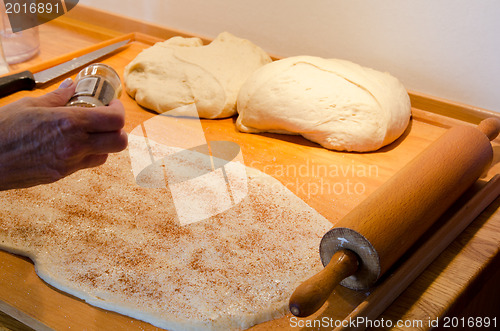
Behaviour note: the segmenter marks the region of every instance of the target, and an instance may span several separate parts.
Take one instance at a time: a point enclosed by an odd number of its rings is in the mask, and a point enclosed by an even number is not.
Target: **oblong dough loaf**
[[[292,134],[298,134],[329,149],[344,151],[358,151],[362,152],[376,150],[396,140],[405,130],[408,125],[411,114],[410,99],[404,86],[394,77],[389,74],[370,69],[345,60],[331,59],[309,56],[296,56],[273,62],[264,66],[251,75],[240,90],[237,102],[238,118],[235,124],[239,130],[245,132],[270,132]]]
[[[144,50],[125,67],[124,76],[126,91],[140,106],[162,113],[190,104],[195,103],[200,117],[205,118],[221,118],[236,115],[236,98],[242,84],[254,71],[271,61],[270,57],[260,48],[247,40],[238,38],[227,32],[223,32],[212,42],[208,45],[203,45],[201,39],[176,37],[157,43],[153,46]]]

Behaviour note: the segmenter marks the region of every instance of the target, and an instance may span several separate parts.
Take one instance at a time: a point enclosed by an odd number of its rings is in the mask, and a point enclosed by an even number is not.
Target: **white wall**
[[[289,56],[302,54],[344,58],[363,65],[390,72],[401,80],[409,89],[500,112],[500,1],[494,0],[176,0],[80,0],[80,3],[209,37],[215,37],[219,32],[228,31],[240,37],[249,39],[271,53],[282,56]]]

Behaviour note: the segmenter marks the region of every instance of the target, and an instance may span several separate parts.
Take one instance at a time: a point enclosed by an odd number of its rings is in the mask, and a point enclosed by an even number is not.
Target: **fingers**
[[[59,112],[61,118],[67,118],[70,116],[77,122],[79,127],[84,129],[87,133],[108,132],[119,131],[124,127],[125,121],[125,111],[122,103],[116,99],[111,101],[108,106],[104,106],[92,108],[76,107],[55,108],[65,106],[74,93],[75,89],[75,84],[69,80],[65,80],[58,89],[39,97],[33,98],[24,98],[19,100],[17,105],[12,104],[13,107],[22,108],[36,108],[45,113]]]
[[[32,106],[43,107],[54,107],[65,106],[74,94],[76,86],[72,81],[65,80],[58,89],[36,98],[32,98],[31,101]]]
[[[127,134],[122,130],[114,132],[90,134],[85,140],[70,138],[65,142],[57,146],[53,155],[57,158],[47,161],[48,164],[52,164],[52,169],[56,171],[51,181],[54,181],[67,176],[79,170],[99,166],[105,163],[109,153],[115,153],[123,150],[127,147],[128,141]]]
[[[115,153],[123,150],[127,147],[128,143],[128,138],[126,132],[122,130],[118,130],[120,131],[101,133],[94,133],[89,135],[88,144],[89,149],[88,150],[89,153],[94,154]]]
[[[84,109],[86,118],[87,116],[86,126],[86,130],[90,133],[109,132],[121,130],[124,126],[125,122],[125,111],[122,103],[118,100],[112,100],[109,106],[92,108],[93,109]]]
[[[78,162],[88,155],[92,155],[114,153],[120,152],[126,148],[128,144],[128,139],[127,134],[122,130],[117,131],[102,133],[96,133],[85,135],[69,135],[61,137],[55,146],[54,155],[60,161],[69,163],[74,162]]]
[[[125,121],[125,113],[122,102],[115,100],[108,106],[91,108],[69,107],[58,108],[57,112],[53,115],[58,119],[54,122],[56,126],[53,131],[59,133],[59,137],[56,142],[55,154],[58,159],[64,161],[72,162],[76,160],[80,160],[88,155],[113,153],[121,151],[127,147],[128,141],[127,135],[123,129]],[[46,109],[44,113],[47,114],[55,108]]]
[[[65,79],[60,85],[59,88],[65,88],[69,87],[73,84],[74,84],[73,80],[70,78]]]

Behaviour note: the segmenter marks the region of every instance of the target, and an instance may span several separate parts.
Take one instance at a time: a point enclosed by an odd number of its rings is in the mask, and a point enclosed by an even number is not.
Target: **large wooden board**
[[[372,153],[340,153],[327,150],[300,137],[272,134],[247,134],[238,132],[234,125],[234,118],[219,120],[201,120],[207,140],[227,140],[236,142],[241,147],[246,165],[256,168],[278,179],[292,191],[334,224],[437,138],[448,128],[454,125],[476,122],[482,118],[493,114],[487,111],[432,98],[412,92],[412,121],[403,136],[391,145]],[[98,309],[47,285],[36,276],[32,263],[27,259],[0,251],[0,310],[29,326],[38,329],[132,329],[155,330],[151,325],[117,314]],[[470,275],[479,274],[478,268],[488,266],[498,253],[492,231],[498,236],[499,226],[495,228],[492,224],[499,224],[495,207],[477,226],[469,240],[479,240],[479,245],[475,245],[474,257],[463,260],[455,258],[463,252],[456,249],[449,252],[451,260],[458,264],[457,269],[465,262],[471,265]],[[340,320],[353,312],[361,303],[378,304],[370,301],[369,292],[357,292],[338,287],[328,301],[328,305],[308,320],[319,320],[324,317]],[[133,33],[105,41],[102,45],[128,38],[133,40],[129,46],[100,61],[112,66],[122,75],[123,69],[140,51],[162,39],[140,33]],[[155,114],[140,107],[128,95],[124,94],[120,98],[126,109],[126,130],[130,131]],[[253,327],[257,330],[292,329],[290,316]],[[32,67],[37,70],[87,52],[97,47],[92,45]],[[57,87],[57,83],[40,90],[18,93],[0,100],[0,106],[26,96],[41,95]],[[481,180],[486,180],[499,171],[499,145],[495,142],[495,158],[493,166]],[[448,270],[444,270],[438,277],[457,277],[456,268],[451,271],[451,275],[443,276]],[[401,315],[410,318],[405,314],[414,302],[403,306]],[[435,286],[445,289],[448,278]],[[489,235],[484,237],[476,235],[488,230]],[[467,279],[457,287],[467,285]],[[476,263],[470,264],[471,259]]]

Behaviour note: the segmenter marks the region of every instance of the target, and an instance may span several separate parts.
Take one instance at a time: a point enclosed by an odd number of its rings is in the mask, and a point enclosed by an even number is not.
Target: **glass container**
[[[119,97],[122,89],[120,77],[113,68],[105,64],[100,63],[96,63],[90,65],[79,72],[75,80],[76,88],[74,95],[70,100],[67,105],[72,106],[91,107],[106,106],[114,99]]]

